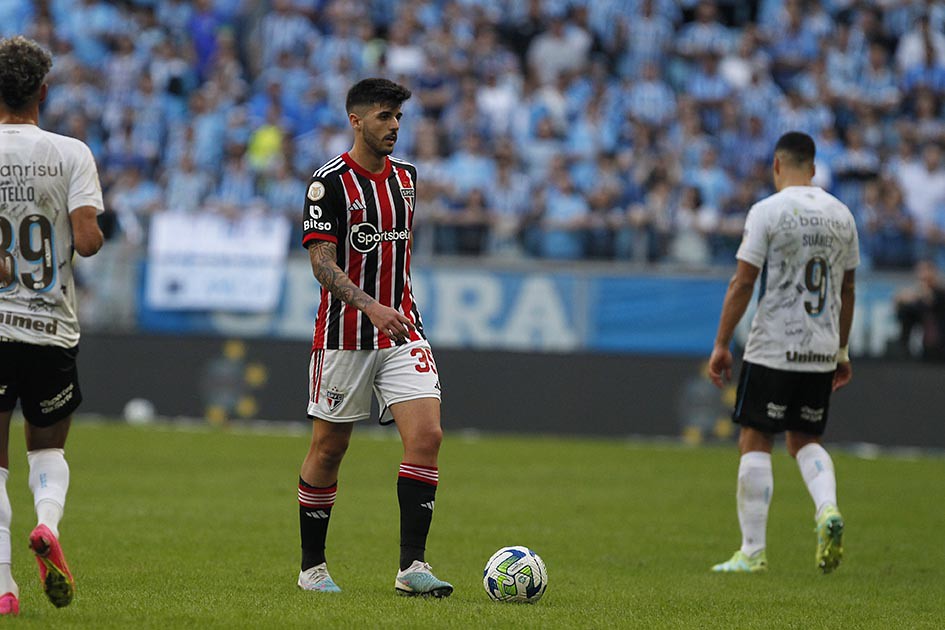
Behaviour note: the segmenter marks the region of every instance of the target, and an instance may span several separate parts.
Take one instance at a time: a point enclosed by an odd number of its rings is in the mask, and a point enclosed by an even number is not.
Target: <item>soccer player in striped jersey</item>
[[[80,335],[72,263],[74,252],[87,257],[99,252],[104,240],[96,218],[103,210],[102,193],[94,159],[88,146],[76,139],[51,133],[39,128],[39,107],[49,91],[44,80],[52,64],[51,55],[34,41],[19,36],[0,40],[0,615],[15,615],[19,613],[18,590],[10,571],[11,555],[10,539],[11,505],[7,493],[9,433],[12,413],[19,400],[24,417],[29,477],[38,522],[28,540],[38,562],[40,578],[48,598],[57,607],[67,606],[73,599],[74,583],[58,539],[70,477],[64,450],[73,414],[81,401],[76,362]]]
[[[417,171],[412,164],[390,157],[397,139],[403,102],[412,95],[408,89],[385,79],[373,78],[360,81],[347,92],[346,108],[354,136],[353,147],[315,171],[306,193],[303,220],[303,245],[308,248],[313,272],[321,287],[309,371],[310,394],[307,412],[313,423],[311,446],[301,468],[298,491],[302,558],[298,587],[309,591],[335,592],[340,590],[327,571],[325,552],[327,529],[336,495],[340,465],[347,448],[354,423],[369,418],[373,393],[378,398],[383,422],[392,419],[400,433],[404,452],[396,486],[400,508],[400,561],[394,587],[399,594],[447,597],[454,587],[434,576],[424,557],[427,535],[431,524],[438,480],[438,453],[442,437],[440,421],[440,386],[437,369],[411,289],[410,263]]]
[[[729,347],[735,328],[750,302],[756,280],[761,275],[760,298],[747,341],[733,418],[740,425],[737,506],[743,546],[727,561],[713,566],[715,572],[758,572],[766,570],[766,526],[773,485],[771,458],[774,435],[786,431],[787,452],[795,458],[814,503],[817,539],[815,563],[826,574],[840,565],[844,524],[838,506],[833,461],[820,442],[827,423],[831,393],[850,382],[852,371],[847,347],[853,317],[855,268],[859,265],[858,237],[852,212],[834,196],[813,185],[815,144],[809,135],[791,131],[780,138],[774,150],[773,177],[777,193],[755,204],[748,212],[743,239],[737,254],[737,268],[725,297],[716,340],[709,362],[710,377],[719,388],[731,377],[732,357]]]

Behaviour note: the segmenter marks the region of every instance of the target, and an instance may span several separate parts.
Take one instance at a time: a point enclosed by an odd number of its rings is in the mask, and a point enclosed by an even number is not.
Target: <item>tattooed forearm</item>
[[[321,285],[337,298],[350,305],[362,310],[375,300],[353,283],[339,266],[336,261],[337,255],[336,244],[326,241],[319,241],[309,247],[310,259],[314,275]]]

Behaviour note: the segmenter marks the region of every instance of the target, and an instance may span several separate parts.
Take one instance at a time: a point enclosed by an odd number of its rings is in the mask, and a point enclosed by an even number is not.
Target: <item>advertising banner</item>
[[[415,296],[423,317],[426,334],[437,348],[461,348],[526,352],[594,352],[707,357],[711,350],[729,277],[724,275],[674,275],[652,272],[616,273],[612,271],[549,269],[537,265],[512,268],[478,267],[472,264],[452,263],[448,265],[416,265],[413,271]],[[271,310],[232,313],[224,309],[157,311],[146,302],[139,311],[139,326],[143,331],[212,334],[245,337],[272,337],[311,340],[319,290],[307,257],[291,256],[284,270],[284,292]],[[898,283],[881,277],[865,275],[858,279],[856,310],[850,348],[854,356],[883,356],[899,332],[892,303]],[[745,343],[754,302],[736,332],[736,344]]]
[[[248,217],[232,220],[216,215],[197,216],[168,212],[155,215],[151,221],[144,298],[146,308],[158,311],[175,310],[211,310],[221,312],[271,312],[277,307],[282,293],[290,225],[284,217]]]

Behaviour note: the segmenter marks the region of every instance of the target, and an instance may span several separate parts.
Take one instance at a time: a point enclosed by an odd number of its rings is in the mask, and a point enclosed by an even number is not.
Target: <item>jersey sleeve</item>
[[[849,248],[846,259],[844,269],[846,271],[854,270],[858,267],[860,263],[859,244],[858,233],[851,215],[852,233]]]
[[[329,178],[313,177],[307,187],[303,213],[302,246],[308,248],[313,242],[320,241],[338,242],[338,228],[345,211],[344,201]]]
[[[88,146],[78,142],[71,175],[68,197],[68,209],[70,213],[80,207],[91,206],[96,208],[98,214],[104,213],[104,206],[101,186],[94,158]]]
[[[766,213],[756,204],[749,211],[746,219],[742,242],[736,254],[736,258],[759,268],[763,266],[766,259],[769,241],[769,236],[767,226]]]

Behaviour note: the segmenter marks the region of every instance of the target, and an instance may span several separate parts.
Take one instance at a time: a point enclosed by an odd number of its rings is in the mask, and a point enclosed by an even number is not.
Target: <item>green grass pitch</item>
[[[329,535],[328,554],[333,576],[345,591],[338,596],[298,592],[297,471],[308,442],[305,434],[259,434],[246,430],[186,430],[76,421],[67,452],[73,476],[61,538],[79,585],[76,599],[68,609],[56,610],[43,597],[25,540],[34,521],[21,439],[15,429],[8,487],[13,505],[14,574],[21,589],[21,617],[4,623],[46,628],[728,628],[940,628],[945,614],[942,490],[945,458],[863,459],[835,451],[842,509],[847,521],[846,557],[838,572],[825,576],[815,570],[812,505],[793,462],[780,449],[774,458],[775,488],[769,527],[768,575],[710,575],[707,567],[728,557],[740,541],[733,503],[737,457],[734,446],[688,448],[612,440],[447,436],[441,455],[441,482],[427,557],[438,574],[456,585],[454,596],[444,600],[406,599],[393,592],[398,540],[395,480],[401,449],[394,435],[357,429],[344,465]],[[549,589],[538,605],[499,604],[489,601],[481,586],[482,565],[497,548],[516,544],[530,546],[544,558],[549,572]]]

